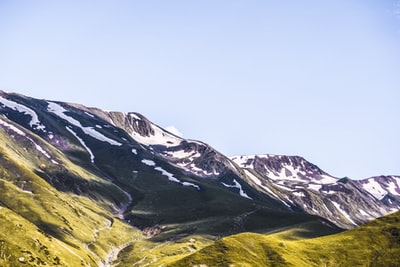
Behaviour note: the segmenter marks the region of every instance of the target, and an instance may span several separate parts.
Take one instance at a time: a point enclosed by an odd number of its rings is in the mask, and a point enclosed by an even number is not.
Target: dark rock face
[[[144,137],[149,137],[153,135],[154,135],[154,130],[152,127],[152,123],[143,116],[137,113],[130,113],[126,114],[115,112],[111,112],[109,115],[113,123],[118,127],[124,129],[127,133],[131,133],[134,132]]]

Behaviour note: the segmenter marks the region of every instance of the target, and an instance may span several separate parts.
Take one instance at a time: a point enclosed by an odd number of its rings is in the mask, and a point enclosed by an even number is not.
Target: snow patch
[[[180,159],[187,159],[191,161],[194,161],[192,160],[201,156],[201,154],[197,152],[189,151],[187,152],[183,150],[180,150],[176,151],[168,151],[166,152],[167,156]]]
[[[193,183],[187,182],[179,182],[184,186],[190,186],[194,187],[198,190],[200,190],[200,187],[197,185]]]
[[[86,144],[73,130],[68,127],[66,127],[67,130],[76,137],[76,138],[87,151],[89,153],[91,162],[94,163],[95,156],[94,155],[90,148],[86,145]]]
[[[195,188],[200,191],[200,187],[198,185],[188,182],[182,182],[171,173],[167,171],[161,167],[158,166],[157,167],[155,162],[151,160],[146,159],[142,159],[142,162],[147,165],[152,167],[156,166],[155,168],[153,168],[157,171],[161,172],[162,175],[167,176],[169,181],[180,184],[184,186],[190,186]]]
[[[235,157],[231,157],[230,159],[241,167],[244,168],[253,168],[254,170],[254,166],[253,164],[255,156],[233,156]]]
[[[168,172],[162,168],[160,167],[155,167],[154,169],[160,172],[161,172],[162,175],[167,176],[169,180],[173,182],[180,183],[180,180],[176,179],[178,178],[175,178],[173,174]]]
[[[96,117],[92,114],[88,112],[84,112],[85,114],[92,118],[94,118]]]
[[[136,149],[132,148],[132,153],[136,155],[138,155],[138,153]]]
[[[42,154],[49,159],[51,159],[51,156],[39,145],[30,138],[28,138],[34,145],[37,150]]]
[[[325,184],[329,184],[336,183],[337,181],[337,179],[331,176],[325,175],[321,175],[321,180],[318,180],[318,183]]]
[[[80,122],[64,113],[68,111],[65,109],[60,105],[56,103],[52,102],[48,102],[48,111],[53,113],[60,117],[61,118],[67,121],[71,124],[77,127],[81,128],[84,133],[100,141],[106,142],[112,145],[117,146],[121,146],[122,144],[116,141],[105,136],[97,131],[92,127],[86,127],[82,126]]]
[[[374,196],[376,198],[380,200],[387,194],[387,191],[383,189],[381,185],[372,178],[370,179],[369,179],[367,183],[363,183],[362,185],[364,189]]]
[[[306,197],[304,193],[305,192],[293,192],[293,195],[295,195],[299,197]]]
[[[261,180],[259,179],[253,174],[248,170],[246,169],[244,169],[245,172],[248,177],[256,184],[262,188],[269,193],[278,200],[282,201],[283,202],[271,189],[266,186],[262,184]]]
[[[47,158],[53,163],[55,164],[59,164],[57,161],[53,160],[51,156],[38,144],[31,138],[27,136],[24,132],[13,125],[4,121],[5,120],[0,119],[0,125],[4,126],[8,128],[17,134],[24,137],[30,141],[35,147],[37,151],[38,151]]]
[[[363,210],[361,209],[359,209],[360,214],[364,216],[371,216]]]
[[[239,189],[239,192],[240,196],[245,197],[249,199],[253,199],[251,198],[246,194],[242,188],[242,187],[234,178],[233,183],[234,181],[234,185],[229,185],[222,182],[222,184],[226,187],[231,188],[235,188]]]
[[[322,185],[318,184],[310,184],[312,183],[308,184],[308,188],[310,188],[312,190],[319,192],[320,188],[321,190]]]
[[[129,116],[135,119],[136,120],[141,120],[141,118],[135,114],[133,113],[129,113]]]
[[[332,203],[339,212],[344,215],[345,218],[349,220],[348,221],[354,225],[359,225],[357,224],[352,220],[350,216],[346,211],[341,208],[339,203],[332,201]]]
[[[4,121],[1,118],[0,120],[0,125],[2,125],[8,128],[17,134],[22,136],[26,136],[26,134],[24,132],[13,125]]]
[[[9,108],[25,114],[31,116],[31,120],[29,124],[31,128],[44,131],[45,133],[45,126],[41,124],[41,123],[35,111],[23,105],[10,100],[4,98],[0,96],[0,103],[4,106],[8,107]]]
[[[47,158],[54,164],[59,164],[58,162],[53,159],[52,158],[47,152],[31,138],[30,137],[26,137],[27,139],[33,143],[37,151],[38,151]]]
[[[141,162],[149,166],[155,166],[156,164],[154,161],[146,159],[142,159],[142,161]]]
[[[397,196],[400,195],[400,194],[395,190],[399,188],[399,185],[393,181],[392,180],[389,184],[388,182],[387,190],[392,194]]]
[[[145,145],[163,145],[167,147],[172,147],[177,146],[181,143],[182,139],[161,129],[160,127],[153,125],[149,126],[153,129],[154,133],[153,135],[147,136],[143,136],[138,133],[134,131],[131,132],[131,137],[134,139],[138,142]]]

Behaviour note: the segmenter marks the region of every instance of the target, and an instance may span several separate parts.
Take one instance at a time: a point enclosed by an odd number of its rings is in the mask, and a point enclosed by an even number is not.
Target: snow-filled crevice
[[[226,184],[222,182],[222,184],[226,187],[231,188],[235,188],[239,189],[239,192],[240,196],[245,197],[249,199],[253,199],[247,195],[244,191],[241,185],[234,179],[233,181],[234,185],[232,185]]]
[[[148,166],[153,167],[154,167],[154,170],[161,172],[162,175],[167,177],[169,181],[180,184],[184,186],[190,186],[195,188],[200,191],[200,187],[197,185],[193,183],[188,182],[184,182],[175,177],[173,174],[167,171],[161,167],[157,166],[155,162],[151,160],[145,159],[143,159],[142,162],[143,163]]]

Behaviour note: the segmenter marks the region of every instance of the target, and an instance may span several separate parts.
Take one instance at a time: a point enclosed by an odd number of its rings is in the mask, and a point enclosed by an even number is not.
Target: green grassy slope
[[[341,233],[317,238],[290,240],[297,234],[290,230],[270,235],[264,235],[252,233],[244,233],[223,238],[184,258],[174,262],[170,262],[168,266],[394,266],[400,266],[400,212],[397,213],[380,218],[357,228]]]
[[[106,181],[72,163],[60,152],[42,142],[40,138],[33,135],[28,137],[50,154],[58,163],[53,163],[39,151],[32,141],[22,136],[7,133],[0,128],[0,190],[0,266],[98,266],[111,260],[115,252],[142,236],[139,231],[114,217],[112,212],[116,202],[95,190],[90,193],[79,195],[74,194],[65,187],[63,192],[58,190],[49,182],[60,183],[64,179],[80,179],[81,183],[88,188],[102,188],[115,198],[121,198],[116,195],[118,188]]]

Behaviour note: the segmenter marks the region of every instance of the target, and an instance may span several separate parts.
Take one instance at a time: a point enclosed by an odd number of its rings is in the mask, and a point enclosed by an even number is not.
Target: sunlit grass
[[[199,251],[167,266],[394,266],[400,266],[400,212],[377,220],[355,229],[341,233],[317,238],[305,239],[296,239],[296,230],[288,230],[284,232],[270,235],[264,235],[252,233],[243,233],[223,238]]]

